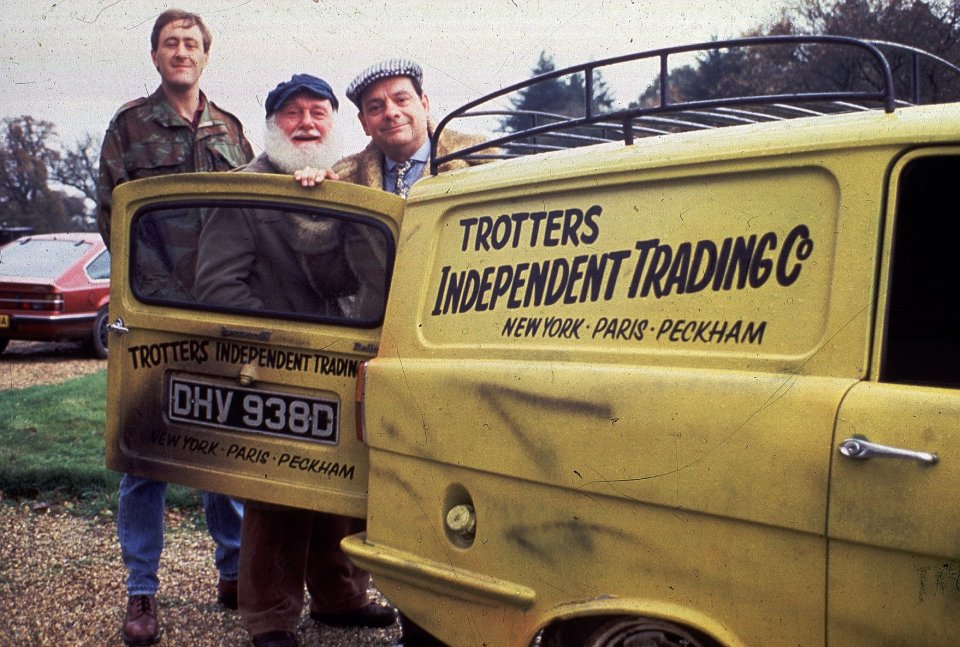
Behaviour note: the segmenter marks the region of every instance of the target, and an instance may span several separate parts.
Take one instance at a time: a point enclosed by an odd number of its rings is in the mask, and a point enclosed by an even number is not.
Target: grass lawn
[[[36,386],[19,389],[0,391],[0,492],[6,497],[25,498],[62,503],[82,514],[113,514],[116,510],[117,490],[121,475],[106,468],[104,464],[104,423],[106,408],[106,369],[96,373],[71,379],[61,384]],[[172,484],[168,491],[168,506],[176,508],[196,508],[201,505],[199,492]]]

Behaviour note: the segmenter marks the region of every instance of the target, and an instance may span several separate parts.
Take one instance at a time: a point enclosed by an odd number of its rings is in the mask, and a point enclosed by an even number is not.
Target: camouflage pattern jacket
[[[110,224],[113,189],[123,182],[147,177],[184,172],[226,171],[249,162],[253,157],[253,150],[243,133],[242,124],[235,116],[217,107],[200,92],[202,111],[196,130],[179,115],[159,88],[152,95],[129,102],[120,108],[111,121],[105,136],[101,153],[98,187],[98,228],[108,248],[110,244]]]

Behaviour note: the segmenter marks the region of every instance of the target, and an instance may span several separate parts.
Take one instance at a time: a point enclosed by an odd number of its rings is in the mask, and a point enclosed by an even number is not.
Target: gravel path
[[[0,645],[35,646],[92,646],[123,647],[119,632],[125,602],[124,575],[113,521],[108,518],[89,519],[72,516],[60,506],[46,507],[0,499]],[[159,573],[162,585],[157,600],[165,633],[161,645],[214,647],[250,644],[237,612],[221,609],[216,603],[215,583],[217,576],[212,560],[213,544],[206,532],[197,531],[188,519],[167,515],[166,543]],[[297,631],[301,646],[368,647],[392,645],[399,637],[399,626],[381,630],[337,629],[312,622],[304,612]]]
[[[105,369],[107,365],[106,359],[93,359],[79,343],[53,343],[12,341],[0,358],[0,391],[40,384],[54,383]]]
[[[40,503],[8,500],[0,493],[0,646],[73,646],[124,647],[119,632],[126,600],[123,569],[113,518],[103,516],[92,519],[69,514],[69,502]],[[250,645],[237,613],[217,606],[215,587],[217,576],[213,563],[213,543],[205,530],[197,530],[192,519],[167,512],[165,542],[160,568],[159,617],[165,631],[161,646],[191,646],[206,647]],[[0,390],[61,381],[106,368],[106,361],[87,358],[79,345],[12,342],[0,360]],[[393,645],[399,638],[399,624],[384,630],[338,629],[311,622],[305,610],[296,633],[303,647],[375,647]]]

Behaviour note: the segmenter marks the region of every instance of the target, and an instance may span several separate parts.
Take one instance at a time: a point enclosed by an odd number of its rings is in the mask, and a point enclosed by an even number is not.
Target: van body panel
[[[627,147],[634,169],[625,168],[624,153],[609,152],[621,161],[614,172],[595,161],[589,186],[583,188],[580,165],[555,171],[550,185],[522,183],[522,173],[508,187],[452,198],[448,190],[434,201],[417,195],[407,207],[412,220],[439,220],[433,233],[423,225],[402,233],[418,254],[398,257],[397,274],[424,275],[418,291],[419,313],[396,302],[387,317],[407,320],[383,345],[400,344],[416,356],[471,357],[481,348],[485,357],[512,357],[521,349],[527,358],[595,358],[598,363],[634,362],[655,365],[862,377],[867,370],[871,301],[875,285],[880,218],[848,219],[843,215],[883,209],[876,185],[864,185],[862,175],[885,175],[893,149],[862,149],[832,159],[821,154],[763,157],[740,150],[738,159],[653,169],[642,147]],[[537,244],[530,246],[530,213],[543,215]],[[717,258],[727,258],[726,273],[704,269],[715,251]],[[841,276],[843,285],[860,285],[858,291],[836,295],[831,293]],[[507,242],[500,250],[492,247],[498,232]],[[545,229],[552,224],[550,243],[544,246]],[[424,251],[432,267],[424,273]]]
[[[671,618],[694,624],[714,635],[739,635],[744,644],[788,644],[791,639],[805,645],[822,644],[825,552],[823,537],[718,518],[677,508],[639,503],[626,496],[599,495],[412,458],[372,449],[372,481],[385,488],[382,497],[370,498],[367,541],[380,553],[363,562],[392,601],[441,640],[453,645],[527,645],[536,631],[553,619],[601,611],[605,613],[659,614],[670,607]],[[469,548],[458,547],[443,532],[443,518],[460,489],[469,493],[477,514],[477,537]],[[528,609],[517,602],[507,603],[472,584],[489,576],[535,592],[535,603]],[[443,564],[464,588],[458,592],[421,570],[423,563]],[[383,557],[396,551],[416,556],[407,569]],[[763,610],[789,606],[795,613],[773,616]],[[399,523],[407,527],[402,538],[392,531]],[[374,536],[390,537],[389,543],[376,543]],[[729,550],[730,546],[750,546],[750,550]]]
[[[474,470],[574,490],[584,496],[608,496],[823,535],[825,528],[828,474],[835,409],[852,382],[845,380],[612,366],[592,373],[585,385],[583,367],[569,363],[521,362],[421,363],[408,360],[378,361],[369,365],[365,387],[369,445],[379,450],[407,454],[444,465],[470,465]],[[778,497],[759,496],[755,488],[769,489],[776,482]]]

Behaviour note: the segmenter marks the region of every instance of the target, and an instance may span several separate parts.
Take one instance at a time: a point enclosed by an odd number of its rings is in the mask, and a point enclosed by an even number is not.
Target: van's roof
[[[646,147],[652,140],[677,139],[664,147],[683,147],[693,132],[699,145],[717,146],[729,136],[743,137],[756,131],[763,147],[780,143],[774,139],[818,124],[829,133],[834,128],[879,129],[878,133],[861,132],[860,136],[885,137],[885,126],[899,121],[883,118],[918,104],[960,100],[960,67],[922,50],[900,44],[838,36],[775,36],[709,42],[654,50],[587,63],[536,76],[480,98],[453,111],[442,120],[434,134],[436,140],[449,122],[468,118],[500,116],[530,118],[533,126],[520,130],[506,128],[487,142],[496,149],[474,146],[431,161],[433,171],[447,159],[503,159],[612,141]],[[795,52],[808,47],[829,47],[830,57],[866,68],[870,73],[849,83],[850,87],[808,88],[786,92],[769,89],[764,93],[675,100],[669,74],[669,57],[682,54],[775,48]],[[605,68],[625,64],[631,65],[650,59],[659,63],[660,73],[654,85],[658,95],[654,100],[625,109],[604,111],[596,107],[594,81]],[[584,100],[578,115],[500,109],[506,103],[517,105],[516,96],[540,84],[575,75],[584,81]],[[942,87],[924,88],[923,82],[931,78],[930,68],[949,81],[946,95]],[[898,62],[898,71],[906,71],[907,77],[893,76],[891,61]],[[731,126],[734,133],[713,135],[701,131],[727,130]],[[955,121],[956,106],[943,114]],[[926,138],[930,134],[928,123],[921,127]]]
[[[588,184],[596,169],[602,169],[606,177],[613,177],[620,166],[627,170],[664,168],[724,161],[743,163],[750,159],[799,154],[884,147],[910,148],[921,145],[960,144],[960,102],[901,108],[889,113],[879,110],[742,125],[638,139],[632,144],[613,142],[519,157],[442,174],[417,184],[416,200],[438,198],[450,194],[450,183],[456,183],[458,196],[467,191],[492,189],[508,185],[552,183],[560,179],[568,180],[565,188],[573,188],[578,177]]]

